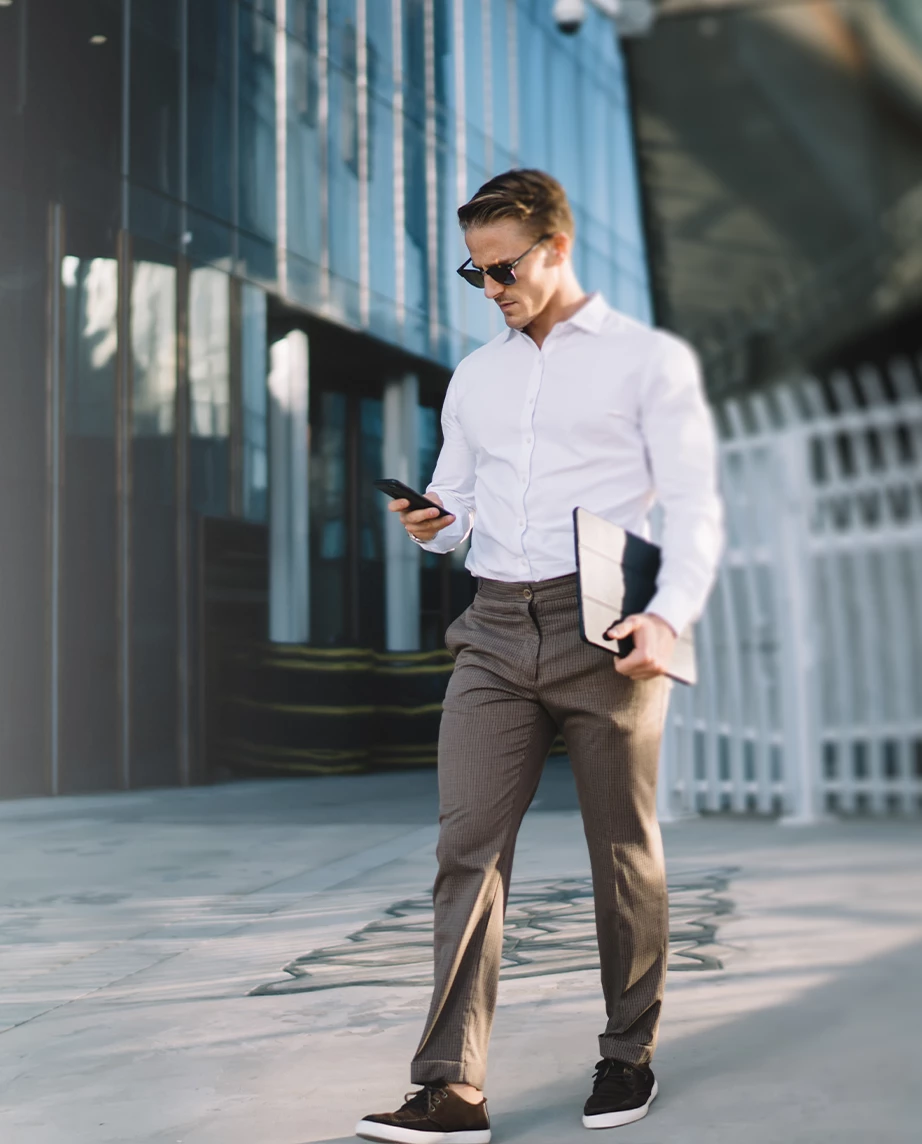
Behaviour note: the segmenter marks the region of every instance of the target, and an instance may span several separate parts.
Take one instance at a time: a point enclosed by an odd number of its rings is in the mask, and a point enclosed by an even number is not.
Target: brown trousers
[[[537,787],[549,748],[559,728],[566,742],[576,784],[590,857],[607,1024],[599,1039],[601,1055],[643,1065],[653,1057],[664,984],[668,938],[668,906],[661,839],[655,809],[658,755],[669,690],[666,678],[637,683],[615,673],[611,655],[582,641],[579,636],[575,575],[530,584],[482,581],[474,603],[447,629],[446,644],[456,661],[444,702],[439,745],[440,833],[435,888],[435,989],[426,1026],[411,1069],[412,1083],[464,1082],[483,1088],[501,959],[503,922],[517,832]]]

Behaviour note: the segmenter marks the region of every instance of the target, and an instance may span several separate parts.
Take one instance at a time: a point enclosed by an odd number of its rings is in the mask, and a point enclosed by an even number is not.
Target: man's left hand
[[[653,679],[666,673],[671,662],[677,636],[670,625],[657,614],[643,613],[627,617],[606,632],[606,639],[623,639],[632,634],[634,641],[634,649],[627,657],[615,657],[614,664],[615,671],[636,681]]]

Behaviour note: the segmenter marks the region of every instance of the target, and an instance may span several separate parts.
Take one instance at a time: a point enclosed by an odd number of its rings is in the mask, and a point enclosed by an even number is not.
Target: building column
[[[303,331],[293,330],[270,346],[269,401],[269,472],[270,476],[269,547],[270,594],[269,638],[276,643],[305,643],[309,641],[308,444],[309,348],[307,335]]]
[[[385,577],[386,645],[390,651],[418,651],[420,644],[420,549],[409,540],[397,514],[390,512],[384,503],[385,521]],[[418,418],[419,383],[415,374],[386,382],[383,403],[383,476],[397,479],[415,489],[419,479]]]

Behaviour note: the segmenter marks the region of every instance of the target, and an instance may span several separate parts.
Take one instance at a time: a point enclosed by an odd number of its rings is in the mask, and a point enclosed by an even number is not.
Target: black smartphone
[[[374,481],[375,487],[394,499],[407,499],[412,510],[420,510],[430,508],[438,508],[440,517],[452,514],[401,482],[395,479],[378,479]]]

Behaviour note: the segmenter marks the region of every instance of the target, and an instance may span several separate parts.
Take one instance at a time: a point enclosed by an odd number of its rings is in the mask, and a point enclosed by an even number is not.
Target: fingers
[[[408,534],[424,542],[430,541],[438,532],[452,524],[456,518],[452,515],[438,517],[438,510],[418,510],[400,515]]]
[[[436,533],[454,522],[454,515],[440,516],[438,508],[409,510],[409,501],[405,499],[393,499],[387,506],[388,510],[399,514],[401,522],[409,534],[425,542],[433,538]],[[432,501],[436,499],[433,494]]]
[[[635,649],[631,654],[623,658],[614,658],[614,668],[617,673],[636,681],[653,679],[665,673],[665,666],[659,663],[654,658]]]
[[[618,673],[633,679],[651,679],[666,672],[667,665],[657,651],[654,640],[650,639],[647,631],[641,630],[636,638],[633,650],[627,656],[615,658],[615,669]]]
[[[644,620],[642,616],[638,615],[632,615],[615,624],[605,633],[604,638],[611,640],[614,639],[623,639],[632,634],[643,626]]]
[[[441,519],[438,508],[434,507],[430,509],[423,509],[401,512],[401,519],[404,524],[420,524],[429,520]]]

